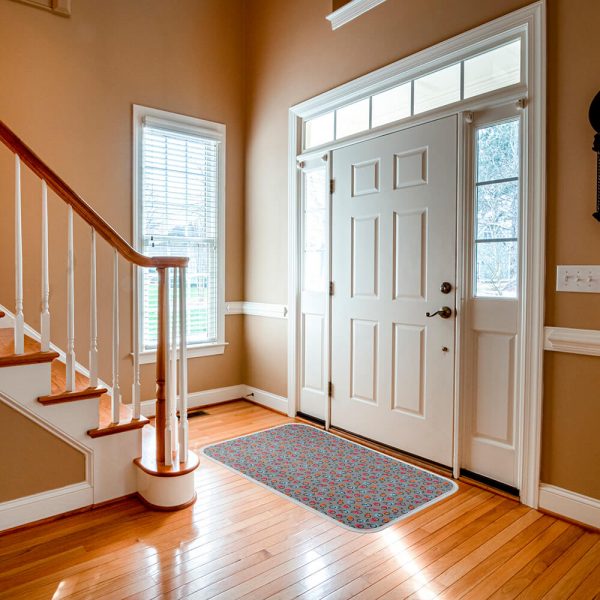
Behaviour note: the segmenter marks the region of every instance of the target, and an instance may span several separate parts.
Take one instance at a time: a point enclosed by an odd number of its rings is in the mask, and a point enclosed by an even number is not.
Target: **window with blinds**
[[[219,342],[219,263],[219,230],[221,158],[221,135],[146,116],[141,123],[141,148],[138,152],[140,181],[138,195],[138,241],[144,254],[151,256],[186,256],[190,259],[187,274],[187,338],[189,347]],[[158,313],[158,275],[156,269],[141,269],[140,319],[142,352],[155,350],[157,345]]]

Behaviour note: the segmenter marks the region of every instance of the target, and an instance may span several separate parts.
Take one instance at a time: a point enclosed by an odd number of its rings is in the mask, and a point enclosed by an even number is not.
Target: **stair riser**
[[[132,430],[115,435],[93,439],[88,437],[88,445],[94,449],[94,502],[97,503],[127,495],[137,491],[136,472],[137,470],[131,458],[126,461],[126,457],[140,456],[142,449],[142,430]]]
[[[15,399],[21,401],[28,401],[34,398],[50,394],[51,390],[51,366],[48,362],[39,364],[23,365],[0,368],[0,390]]]

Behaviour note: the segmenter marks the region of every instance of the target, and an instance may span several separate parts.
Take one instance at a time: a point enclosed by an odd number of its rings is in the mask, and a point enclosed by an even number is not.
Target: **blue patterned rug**
[[[454,493],[459,487],[452,481],[311,426],[299,424],[289,424],[206,447],[202,453],[253,480],[351,529],[370,532],[378,530]]]

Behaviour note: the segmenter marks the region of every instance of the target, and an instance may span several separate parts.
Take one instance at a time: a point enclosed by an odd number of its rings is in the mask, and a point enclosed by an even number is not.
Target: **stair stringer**
[[[21,408],[21,412],[33,420],[46,423],[57,437],[70,444],[74,442],[89,452],[90,476],[88,482],[92,492],[78,494],[79,502],[86,502],[81,506],[74,506],[67,502],[65,510],[70,510],[103,502],[132,494],[137,491],[136,472],[133,460],[142,454],[142,429],[137,429],[94,439],[87,435],[88,430],[99,426],[99,398],[94,398],[46,406],[37,401],[37,397],[49,394],[51,390],[51,365],[47,363],[12,366],[0,369],[0,393],[8,397]],[[0,519],[0,530],[22,524],[24,522],[8,523]],[[32,510],[30,522],[44,517],[39,516],[40,512]],[[16,517],[17,522],[23,518],[22,509]]]
[[[46,491],[0,503],[0,531],[13,528],[30,522],[48,518],[69,511],[81,508],[94,503],[94,489],[93,485],[94,461],[93,450],[58,428],[39,414],[35,413],[27,406],[4,392],[0,392],[0,401],[62,441],[82,453],[85,460],[85,476],[82,481],[63,487],[51,489]]]

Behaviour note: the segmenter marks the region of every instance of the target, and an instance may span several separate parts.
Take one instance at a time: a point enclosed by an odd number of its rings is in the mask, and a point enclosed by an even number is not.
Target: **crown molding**
[[[386,0],[352,0],[326,17],[330,22],[333,30],[335,30],[385,1]]]
[[[71,0],[12,0],[20,3],[43,9],[56,14],[64,16],[71,16]]]

